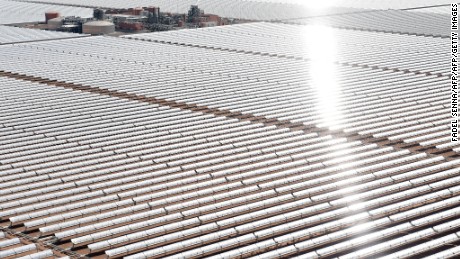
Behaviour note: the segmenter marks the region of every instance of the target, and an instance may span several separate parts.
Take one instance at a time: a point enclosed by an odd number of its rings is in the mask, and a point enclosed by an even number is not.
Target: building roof
[[[109,21],[98,20],[96,21],[90,21],[85,23],[84,25],[87,26],[114,26],[114,24],[113,23]]]

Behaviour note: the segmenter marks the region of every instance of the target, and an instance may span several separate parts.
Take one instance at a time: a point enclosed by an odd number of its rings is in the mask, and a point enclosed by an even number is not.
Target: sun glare
[[[314,90],[316,102],[315,107],[316,112],[320,115],[320,123],[326,127],[335,127],[340,119],[342,114],[338,104],[340,101],[340,85],[336,77],[337,75],[335,60],[337,55],[337,41],[334,29],[329,27],[316,25],[305,27],[303,34],[303,40],[309,61],[308,70],[311,86]]]

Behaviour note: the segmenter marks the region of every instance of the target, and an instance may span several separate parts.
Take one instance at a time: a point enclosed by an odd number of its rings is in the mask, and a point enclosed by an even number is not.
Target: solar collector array
[[[311,59],[312,54],[321,42],[330,48],[322,51],[336,51],[335,61],[360,65],[386,67],[412,71],[440,73],[447,75],[446,58],[447,50],[446,39],[428,38],[359,31],[342,30],[319,26],[305,26],[267,23],[253,23],[241,25],[194,30],[174,31],[163,33],[148,33],[124,36],[128,38],[148,40],[152,41],[214,48],[252,53],[264,53],[284,57]],[[414,66],[414,53],[424,53],[423,57],[430,59],[430,66],[421,64]],[[312,38],[307,36],[317,32],[323,39]],[[375,51],[385,47],[387,52]],[[440,46],[434,50],[432,46]]]
[[[304,19],[298,19],[286,20],[286,22],[296,24],[317,24],[349,29],[371,31],[375,31],[399,34],[405,34],[423,36],[450,37],[450,29],[444,25],[449,22],[450,6],[444,6],[441,8],[434,8],[407,10],[391,10],[368,12],[362,12],[330,16],[313,17]],[[439,10],[438,13],[432,13],[428,11],[432,9]]]
[[[309,169],[314,170],[315,168],[319,169],[324,167],[325,166],[332,166],[337,163],[345,161],[354,157],[358,158],[359,157],[368,157],[373,155],[371,154],[383,153],[381,152],[386,153],[392,150],[392,148],[387,148],[380,151],[378,149],[374,151],[371,150],[376,148],[376,146],[375,145],[371,145],[366,148],[364,147],[366,146],[361,147],[357,147],[353,148],[353,144],[351,147],[349,152],[354,152],[350,150],[357,150],[358,154],[350,156],[350,158],[344,158],[338,159],[335,163],[333,159],[329,162],[322,162],[322,164],[317,164],[316,167],[313,161],[316,161],[313,159],[315,156],[312,157],[315,153],[322,153],[318,148],[328,144],[326,143],[320,145],[319,142],[316,146],[319,147],[315,148],[315,145],[309,147],[305,147],[307,150],[310,149],[316,150],[314,154],[312,151],[311,155],[307,155],[307,157],[310,157],[309,160],[311,160],[313,164],[311,168]],[[261,197],[273,197],[273,195],[281,193],[285,193],[289,195],[284,198],[279,197],[282,200],[273,200],[274,204],[279,204],[280,201],[282,203],[281,204],[286,201],[294,199],[299,197],[297,197],[290,194],[289,193],[294,189],[290,188],[286,189],[284,192],[282,188],[277,187],[277,192],[272,192],[272,194],[268,193],[267,196],[262,195],[262,193],[256,194],[255,193],[256,197],[252,198],[257,200],[257,195],[258,196]],[[396,152],[394,155],[390,153],[387,154],[387,156],[381,156],[377,158],[369,159],[361,161],[356,165],[360,164],[375,163],[371,161],[380,161],[383,159],[390,159],[393,157],[395,158],[408,155],[410,154],[406,151],[402,151],[404,152]],[[261,190],[258,188],[264,188],[262,184],[261,183],[265,182],[270,185],[268,186],[274,186],[271,188],[278,186],[282,186],[289,182],[291,184],[293,183],[292,180],[286,179],[285,177],[290,174],[286,172],[283,172],[283,173],[279,175],[283,177],[279,179],[281,185],[277,185],[276,182],[272,182],[272,181],[267,182],[267,180],[270,179],[277,179],[275,178],[267,178],[262,182],[258,185],[258,186],[255,190]],[[334,172],[339,169],[343,168],[343,165],[335,168],[333,167],[327,170],[324,170],[324,173],[322,173],[318,172],[318,174],[307,175],[303,176],[311,179],[315,179],[317,177],[315,176],[324,175],[325,172],[327,176],[328,172]],[[110,235],[105,234],[104,235],[102,231],[99,235],[102,240],[109,237],[114,238],[113,234],[115,234],[116,229],[111,229],[113,230],[106,230],[104,231],[109,231]],[[64,95],[61,92],[61,94],[57,96],[62,104],[60,105],[66,104],[64,96],[66,97],[68,98],[69,92]],[[325,186],[320,185],[321,181],[317,181],[319,182],[315,184],[313,181],[314,186],[318,186],[318,189],[319,193],[323,192],[325,191],[323,190],[328,188]],[[114,249],[113,244],[111,247],[103,248],[105,247],[95,243],[93,247],[101,247],[93,251],[104,251],[104,249],[110,248]],[[412,159],[415,159],[419,157],[424,157],[421,155],[416,155],[418,156],[413,156],[408,160],[407,159],[409,158],[401,158],[400,163],[404,161],[415,161]],[[158,213],[153,213],[152,216],[154,216],[153,221],[162,222],[167,222],[169,221],[163,221],[160,216],[160,218],[158,218]],[[277,167],[269,167],[271,168],[262,169],[261,173],[267,172],[265,174],[269,172],[268,169],[275,170],[279,170],[284,167],[280,167],[280,169],[277,169]],[[246,173],[249,177],[253,177],[257,175],[257,171],[252,170],[247,173]],[[296,171],[292,171],[293,179],[294,182],[298,182],[300,178],[296,175]],[[345,175],[332,175],[328,177],[332,177],[335,179],[339,179],[345,176]],[[128,230],[132,231],[132,228],[127,228],[127,226],[122,226],[119,231],[123,231],[125,228],[124,232]],[[244,205],[239,213],[242,213],[253,209],[247,208],[245,208]],[[170,214],[170,216],[162,216],[166,219],[173,220],[174,218],[174,214]],[[204,211],[209,211],[207,210],[213,211],[217,208],[215,204]],[[85,239],[82,237],[71,241],[75,244],[77,244],[81,238],[82,242]],[[48,93],[48,95],[45,102],[50,103],[53,99]],[[190,221],[191,223],[196,221],[190,220],[184,220],[186,221],[181,221],[182,223],[180,224],[184,224],[184,228],[187,224],[186,223]],[[305,202],[293,202],[299,206],[305,206]],[[183,212],[179,214],[178,213],[179,219],[183,219],[183,214],[184,216],[185,211],[181,211]],[[275,209],[277,207],[271,207],[267,209],[274,212],[272,213],[277,213]],[[89,242],[96,242],[96,236],[91,236],[90,240],[92,240]],[[310,186],[308,185],[301,185],[301,186],[296,187],[301,189],[299,190],[304,190],[306,186]],[[329,154],[327,155],[323,155],[324,159],[327,159],[332,156],[333,158],[333,155]],[[176,223],[170,223],[173,231],[175,229],[180,226],[174,227]],[[95,230],[95,227],[91,228],[89,224],[88,226],[90,227],[85,228],[84,226],[83,229],[87,229],[93,231]],[[248,220],[249,219],[251,214],[242,214],[241,218],[242,217],[249,217]],[[433,161],[429,163],[431,163],[443,160],[440,158],[435,159],[437,160],[430,160]],[[28,90],[31,91],[34,88],[38,87],[42,87],[44,86],[40,86],[34,85],[36,86],[30,86],[32,89]],[[182,206],[186,207],[191,205],[184,204],[180,206],[176,209],[180,209]],[[231,178],[229,178],[229,174],[225,173],[224,175],[227,175],[226,179],[231,181]],[[254,204],[255,208],[256,208],[261,205],[266,203],[264,202],[263,202],[258,205]],[[59,107],[59,103],[54,100],[53,104]],[[13,96],[9,98],[20,98],[20,95],[14,96],[13,94]],[[239,203],[229,203],[229,205],[232,204],[232,207],[237,205]],[[156,206],[152,204],[150,205],[149,203],[149,207],[144,207],[149,209],[148,210],[152,208],[151,206]],[[334,183],[331,187],[336,188],[338,187],[336,182],[335,185]],[[306,197],[312,197],[312,190],[310,190],[310,194]],[[160,200],[155,203],[160,204],[165,203]],[[119,197],[123,197],[123,193],[118,193]],[[132,222],[132,218],[127,218],[128,222]],[[302,165],[298,163],[293,166],[297,167]],[[196,204],[197,201],[191,201],[192,204]],[[290,208],[292,209],[297,207],[293,207],[289,206],[285,208]],[[61,237],[63,237],[58,233],[57,232],[56,236]],[[68,90],[60,90],[60,92],[64,91],[65,92],[70,91]],[[224,197],[230,195],[231,195],[231,193],[227,193]],[[60,212],[54,208],[55,213],[56,213]],[[195,223],[187,227],[185,228],[188,228],[192,226],[197,223]],[[47,196],[42,196],[38,195],[35,197],[45,197]],[[314,134],[310,136],[314,138],[316,138]],[[330,197],[330,193],[325,195],[328,195],[325,197]],[[139,227],[145,222],[137,223],[137,224],[141,224]],[[240,192],[235,193],[241,195],[242,193]],[[168,211],[170,211],[171,210],[166,208],[168,207],[164,208]],[[211,184],[205,184],[205,186],[209,186]],[[206,197],[205,199],[201,202],[206,202]],[[139,219],[141,219],[145,218],[145,216],[143,216]],[[92,249],[93,245],[90,245],[90,249]],[[127,221],[120,220],[120,222],[125,222]],[[259,212],[263,214],[260,215],[265,215],[265,213]],[[216,214],[216,216],[221,217],[223,216],[217,216],[220,214]],[[323,159],[321,159],[317,161],[323,161]],[[418,167],[422,164],[418,163]],[[240,201],[244,203],[244,199]],[[85,96],[85,101],[88,97]],[[395,163],[395,160],[390,162]],[[228,214],[226,217],[233,214]],[[61,217],[56,217],[57,220]],[[105,223],[101,226],[103,226],[108,223]],[[212,217],[208,219],[209,220],[213,219],[212,218]],[[138,235],[140,234],[133,233],[134,236],[134,234]],[[213,178],[216,179],[217,175]],[[72,231],[68,230],[71,231],[68,233],[73,233]],[[337,146],[338,149],[341,146]],[[370,168],[375,168],[375,166],[374,166]],[[62,197],[62,194],[58,196]],[[93,204],[90,201],[89,204]],[[2,203],[3,206],[6,203]],[[21,207],[22,210],[25,207]],[[232,209],[228,212],[233,211]],[[52,232],[46,232],[49,233],[54,233]],[[359,153],[361,152],[366,152],[364,153]],[[235,179],[240,179],[239,177]],[[132,217],[136,215],[135,213]],[[65,105],[64,106],[63,108],[67,106]],[[358,150],[362,150],[363,151],[358,151]],[[74,233],[78,233],[79,232],[74,232]],[[89,233],[87,232],[82,232],[85,233]],[[289,166],[286,168],[290,168]],[[276,177],[276,173],[274,176]],[[331,180],[327,180],[328,182]],[[222,206],[226,206],[224,205],[222,204]],[[207,214],[203,214],[203,216],[205,215]],[[207,227],[203,227],[201,228],[205,228]],[[137,239],[133,239],[131,240],[135,240]],[[174,239],[172,240],[176,240],[178,239]],[[292,144],[291,146],[288,147],[292,147]],[[344,167],[347,168],[348,166]],[[84,224],[87,225],[88,223]],[[27,129],[27,127],[24,128]],[[97,193],[97,191],[94,192]],[[226,215],[225,212],[224,215]],[[12,80],[7,80],[10,81]],[[243,183],[245,182],[244,180]],[[287,193],[285,192],[288,191]],[[99,210],[94,210],[97,211]],[[53,211],[48,211],[51,212]],[[195,214],[190,214],[193,215]],[[64,226],[66,225],[61,225]],[[70,226],[72,225],[67,225]]]
[[[0,5],[3,7],[0,11],[0,24],[13,24],[20,23],[41,22],[45,21],[45,13],[50,11],[59,12],[63,16],[80,16],[85,18],[92,17],[92,9],[88,8],[75,7],[59,5],[35,3],[29,3],[18,1],[0,0]]]
[[[1,99],[0,116],[0,218],[13,228],[43,237],[53,237],[57,244],[89,256],[140,258],[250,257],[271,258],[279,256],[353,256],[354,249],[371,254],[398,253],[402,256],[418,255],[421,251],[436,255],[438,247],[460,241],[448,231],[458,229],[459,159],[380,144],[379,139],[420,146],[449,145],[443,140],[448,118],[449,97],[446,77],[442,76],[333,63],[329,65],[339,86],[333,105],[342,112],[332,124],[318,107],[321,100],[314,76],[308,72],[314,62],[308,52],[294,50],[292,58],[279,50],[298,32],[293,25],[276,25],[280,34],[265,54],[254,46],[251,54],[236,40],[240,52],[100,37],[1,46],[0,70],[65,82],[77,89],[76,83],[119,92],[116,96],[52,86],[0,76]],[[446,40],[363,32],[336,31],[350,48],[338,53],[338,61],[347,56],[347,62],[368,62],[346,54],[355,45],[365,53],[378,47],[377,37],[387,42],[381,50],[388,58],[382,61],[398,68],[403,65],[404,53],[411,44],[426,59],[442,52],[428,46],[442,46]],[[257,24],[230,28],[238,33],[264,38],[270,25]],[[405,245],[414,246],[437,234],[422,250],[400,248]],[[430,69],[444,71],[444,64],[434,63]],[[208,46],[219,46],[220,41],[211,39]],[[360,35],[367,39],[365,44],[358,45]],[[212,65],[203,68],[204,61]],[[166,37],[180,37],[180,33]]]
[[[5,258],[8,259],[12,258],[29,259],[47,259],[52,258],[67,259],[64,257],[60,257],[54,254],[52,250],[43,248],[35,244],[28,243],[24,243],[20,238],[7,234],[4,232],[0,231],[0,254],[1,258]]]
[[[111,81],[109,89],[211,107],[289,121],[313,126],[339,128],[347,132],[388,138],[392,141],[409,139],[407,143],[421,143],[425,146],[436,146],[449,149],[456,144],[448,144],[448,132],[442,129],[432,135],[425,134],[428,127],[435,126],[445,126],[448,119],[449,96],[445,94],[448,79],[437,75],[427,75],[371,68],[357,68],[332,64],[328,66],[334,71],[341,91],[340,98],[332,101],[341,105],[336,109],[345,111],[331,122],[320,113],[315,106],[319,98],[314,94],[315,78],[306,71],[316,63],[312,61],[306,61],[251,55],[208,50],[199,48],[185,48],[147,42],[134,42],[123,40],[111,40],[113,45],[107,45],[108,39],[97,37],[90,40],[83,39],[75,40],[75,48],[65,50],[57,45],[50,49],[53,44],[38,44],[29,46],[19,45],[11,50],[11,57],[7,57],[9,70],[36,75],[44,75],[49,78],[107,88],[98,70],[92,69],[96,67],[103,70]],[[428,43],[441,44],[446,40],[363,32],[358,32],[370,36],[375,36],[395,38],[395,43],[412,39],[406,43],[416,42],[423,54],[420,58],[430,58],[434,55],[441,56],[437,51],[424,47]],[[63,66],[71,66],[84,71],[88,75],[83,79],[70,70],[59,74],[53,72]],[[407,53],[406,47],[390,44],[386,51],[391,53],[396,50]],[[121,49],[125,43],[137,51],[127,57]],[[25,56],[19,60],[30,59],[31,55],[27,54],[29,48],[38,56],[30,61],[17,61],[16,57]],[[445,71],[444,65],[440,66],[429,64],[431,72]],[[204,68],[194,67],[194,63],[213,62],[213,66]],[[371,41],[366,45],[372,51],[378,44]],[[39,70],[32,63],[46,62],[48,66],[41,66]],[[134,75],[128,72],[133,70],[149,71],[149,73],[141,73]],[[181,58],[178,62],[171,64],[170,57]],[[84,54],[85,43],[93,52]],[[372,83],[362,83],[363,78],[372,78]],[[148,55],[154,55],[158,62],[152,62]],[[114,71],[110,62],[118,66],[118,71]],[[235,63],[245,57],[245,64]],[[419,134],[424,134],[424,139],[417,140]],[[281,67],[287,73],[277,73]],[[402,64],[396,63],[391,66],[397,68]],[[204,76],[209,85],[203,85]],[[160,75],[162,71],[167,71],[168,75]],[[311,85],[300,89],[298,85]],[[236,27],[243,31],[246,26]],[[196,59],[186,58],[192,54]],[[93,68],[88,69],[88,61]],[[150,71],[153,66],[155,71]]]
[[[67,38],[82,37],[82,35],[71,33],[60,32],[37,30],[5,26],[0,26],[0,44],[9,44],[22,42],[35,41]]]

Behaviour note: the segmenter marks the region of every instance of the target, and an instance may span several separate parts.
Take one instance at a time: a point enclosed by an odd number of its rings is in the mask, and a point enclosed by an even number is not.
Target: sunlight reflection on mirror
[[[311,86],[314,90],[316,102],[315,103],[315,110],[319,117],[321,126],[332,128],[336,128],[338,122],[342,117],[342,113],[339,107],[340,97],[340,85],[336,77],[337,74],[335,61],[337,60],[338,51],[337,48],[337,40],[335,36],[335,29],[329,27],[318,25],[304,27],[303,35],[303,43],[305,47],[307,56],[309,60],[308,71]]]
[[[366,210],[366,202],[362,198],[362,194],[363,190],[362,186],[356,185],[356,179],[349,178],[337,182],[340,187],[337,192],[343,197],[339,200],[347,206],[350,211],[354,212],[358,212]]]
[[[359,224],[350,227],[349,232],[357,234],[365,234],[370,233],[371,228],[372,228],[375,223],[373,222],[367,222]],[[366,238],[369,238],[366,236],[362,236],[354,239],[353,240],[355,244],[361,244],[366,243]]]

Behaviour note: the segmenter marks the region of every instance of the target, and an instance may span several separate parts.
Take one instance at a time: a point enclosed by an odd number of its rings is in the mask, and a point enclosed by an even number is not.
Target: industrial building
[[[100,35],[107,34],[115,32],[115,26],[112,22],[104,21],[91,21],[84,24],[83,25],[83,33],[88,34],[96,35]]]
[[[105,9],[99,8],[94,8],[93,13],[93,17],[88,18],[72,16],[62,16],[59,12],[51,11],[45,12],[45,25],[33,22],[32,24],[27,23],[21,24],[23,27],[84,34],[97,35],[109,35],[114,36],[133,33],[163,31],[192,28],[221,26],[233,23],[242,23],[247,21],[243,20],[229,19],[223,18],[217,15],[206,13],[196,5],[191,5],[188,15],[184,13],[180,13],[160,12],[160,8],[152,6],[131,8],[125,9],[109,8]]]
[[[460,258],[460,143],[452,140],[451,41],[450,37],[451,5],[442,1],[378,1],[344,0],[333,7],[315,10],[307,6],[288,11],[302,5],[295,1],[207,1],[199,1],[205,11],[224,17],[230,5],[256,6],[261,12],[246,10],[244,17],[258,20],[251,23],[110,37],[98,35],[114,30],[115,25],[103,19],[83,23],[83,35],[0,26],[0,258],[42,259],[55,258],[267,258]],[[45,0],[50,3],[71,9],[71,5],[122,8],[125,1]],[[166,11],[173,8],[171,1],[137,0],[139,6],[157,6]],[[213,22],[216,17],[200,21],[201,11],[187,15],[197,22]],[[262,12],[273,5],[284,6],[277,12]],[[61,21],[52,14],[47,24]]]

